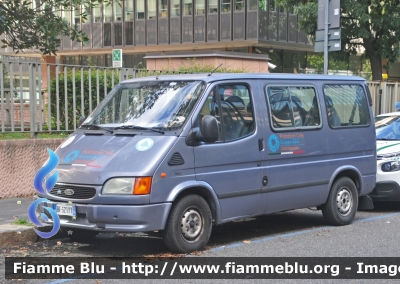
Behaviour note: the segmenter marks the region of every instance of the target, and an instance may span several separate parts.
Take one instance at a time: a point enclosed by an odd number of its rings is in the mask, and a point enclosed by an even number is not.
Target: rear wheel
[[[166,245],[172,252],[181,253],[187,253],[198,250],[202,250],[208,242],[212,228],[212,217],[210,208],[206,201],[201,197],[197,195],[189,195],[184,197],[175,203],[172,208],[168,218],[165,230],[163,232],[163,239]]]
[[[322,207],[322,212],[325,219],[329,224],[334,225],[346,225],[350,223],[353,219],[356,213],[358,205],[358,195],[356,187],[354,183],[350,178],[346,177],[342,177],[335,181],[331,188],[328,198],[327,202]]]

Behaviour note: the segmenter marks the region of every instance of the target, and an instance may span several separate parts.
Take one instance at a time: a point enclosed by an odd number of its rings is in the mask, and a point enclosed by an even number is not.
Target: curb
[[[34,230],[34,226],[29,226],[9,224],[0,225],[0,248],[15,245],[21,244],[25,244],[28,242],[35,242],[38,240],[38,236]]]

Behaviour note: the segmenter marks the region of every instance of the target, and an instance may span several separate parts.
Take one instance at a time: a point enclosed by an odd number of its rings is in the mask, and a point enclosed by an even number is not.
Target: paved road
[[[200,254],[196,254],[195,257],[211,256],[226,257],[234,257],[259,256],[263,257],[280,256],[309,257],[313,256],[330,257],[372,257],[376,256],[387,257],[400,257],[400,248],[398,244],[400,232],[400,204],[384,204],[373,210],[357,212],[354,222],[350,226],[336,227],[326,226],[320,211],[305,209],[284,212],[273,214],[267,216],[229,223],[214,227],[212,235],[207,250]],[[7,256],[73,256],[86,257],[91,256],[98,257],[119,256],[146,256],[151,255],[164,256],[169,254],[159,235],[155,234],[102,234],[89,243],[75,243],[67,239],[61,239],[43,240],[39,242],[0,250],[0,255],[2,259]],[[53,283],[84,283],[88,280],[65,280],[60,281],[53,281]],[[103,283],[118,283],[117,280],[103,280]],[[354,283],[365,283],[365,280],[353,280]],[[30,280],[29,283],[42,283],[43,281]],[[145,280],[151,283],[157,280]]]

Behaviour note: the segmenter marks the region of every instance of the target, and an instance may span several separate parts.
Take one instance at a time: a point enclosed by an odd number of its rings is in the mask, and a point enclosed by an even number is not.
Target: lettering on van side
[[[110,151],[105,151],[85,150],[82,151],[78,150],[74,150],[66,155],[62,161],[66,164],[73,164],[71,163],[80,164],[88,164],[94,161],[103,157],[104,156],[110,156],[114,154],[114,152]]]
[[[268,142],[268,146],[270,151],[269,155],[274,155],[297,154],[304,154],[305,152],[304,133],[282,133],[277,135],[275,134],[270,135]]]

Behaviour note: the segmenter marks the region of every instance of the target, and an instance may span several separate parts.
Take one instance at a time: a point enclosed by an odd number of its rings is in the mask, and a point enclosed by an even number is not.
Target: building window
[[[147,54],[123,54],[123,59],[124,67],[129,68],[143,68],[144,66],[144,56]]]
[[[256,0],[248,0],[248,10],[251,11],[258,10],[258,2],[260,1]],[[260,2],[262,2],[261,0]]]
[[[62,14],[62,18],[64,19],[69,23],[71,23],[71,11],[66,10],[68,11],[63,11]]]
[[[94,7],[92,11],[93,11],[93,21],[94,23],[101,22],[101,15],[100,8],[101,7],[98,6]]]
[[[144,0],[136,0],[136,11],[137,9],[136,14],[137,14],[136,19],[145,19],[145,4]]]
[[[196,15],[204,15],[205,13],[205,0],[197,0],[196,3]]]
[[[103,10],[104,18],[104,22],[111,22],[112,20],[112,7],[111,5],[107,6],[105,4]]]
[[[183,15],[187,16],[192,15],[192,13],[193,5],[192,0],[184,0],[184,8]]]
[[[273,0],[268,1],[270,2],[270,8],[269,6],[270,10],[271,11],[277,11],[276,7],[276,3],[275,2],[277,1]]]
[[[159,18],[163,18],[168,17],[168,0],[159,0]]]
[[[244,0],[235,0],[235,11],[244,11]]]
[[[90,23],[91,14],[90,14],[91,12],[89,7],[82,6],[82,10],[83,14],[87,15],[86,16],[86,20],[83,20],[82,18],[82,24],[85,24]]]
[[[156,7],[156,2],[157,4],[156,0],[148,0],[148,19],[155,19],[156,17],[156,12],[157,14]]]
[[[81,21],[80,16],[80,10],[79,5],[78,7],[74,7],[73,12],[73,22],[74,20],[73,24],[76,26],[79,26]]]
[[[172,0],[171,3],[171,16],[175,17],[179,17],[180,15],[180,0]]]
[[[230,12],[231,10],[231,0],[222,0],[221,3],[221,12],[226,13],[226,12]]]
[[[118,2],[114,2],[114,21],[122,21],[122,6],[121,6],[122,4]]]
[[[133,19],[133,0],[127,0],[129,1],[125,1],[125,21],[132,21]]]
[[[210,15],[212,13],[218,13],[218,0],[209,0],[209,7],[208,7]]]

